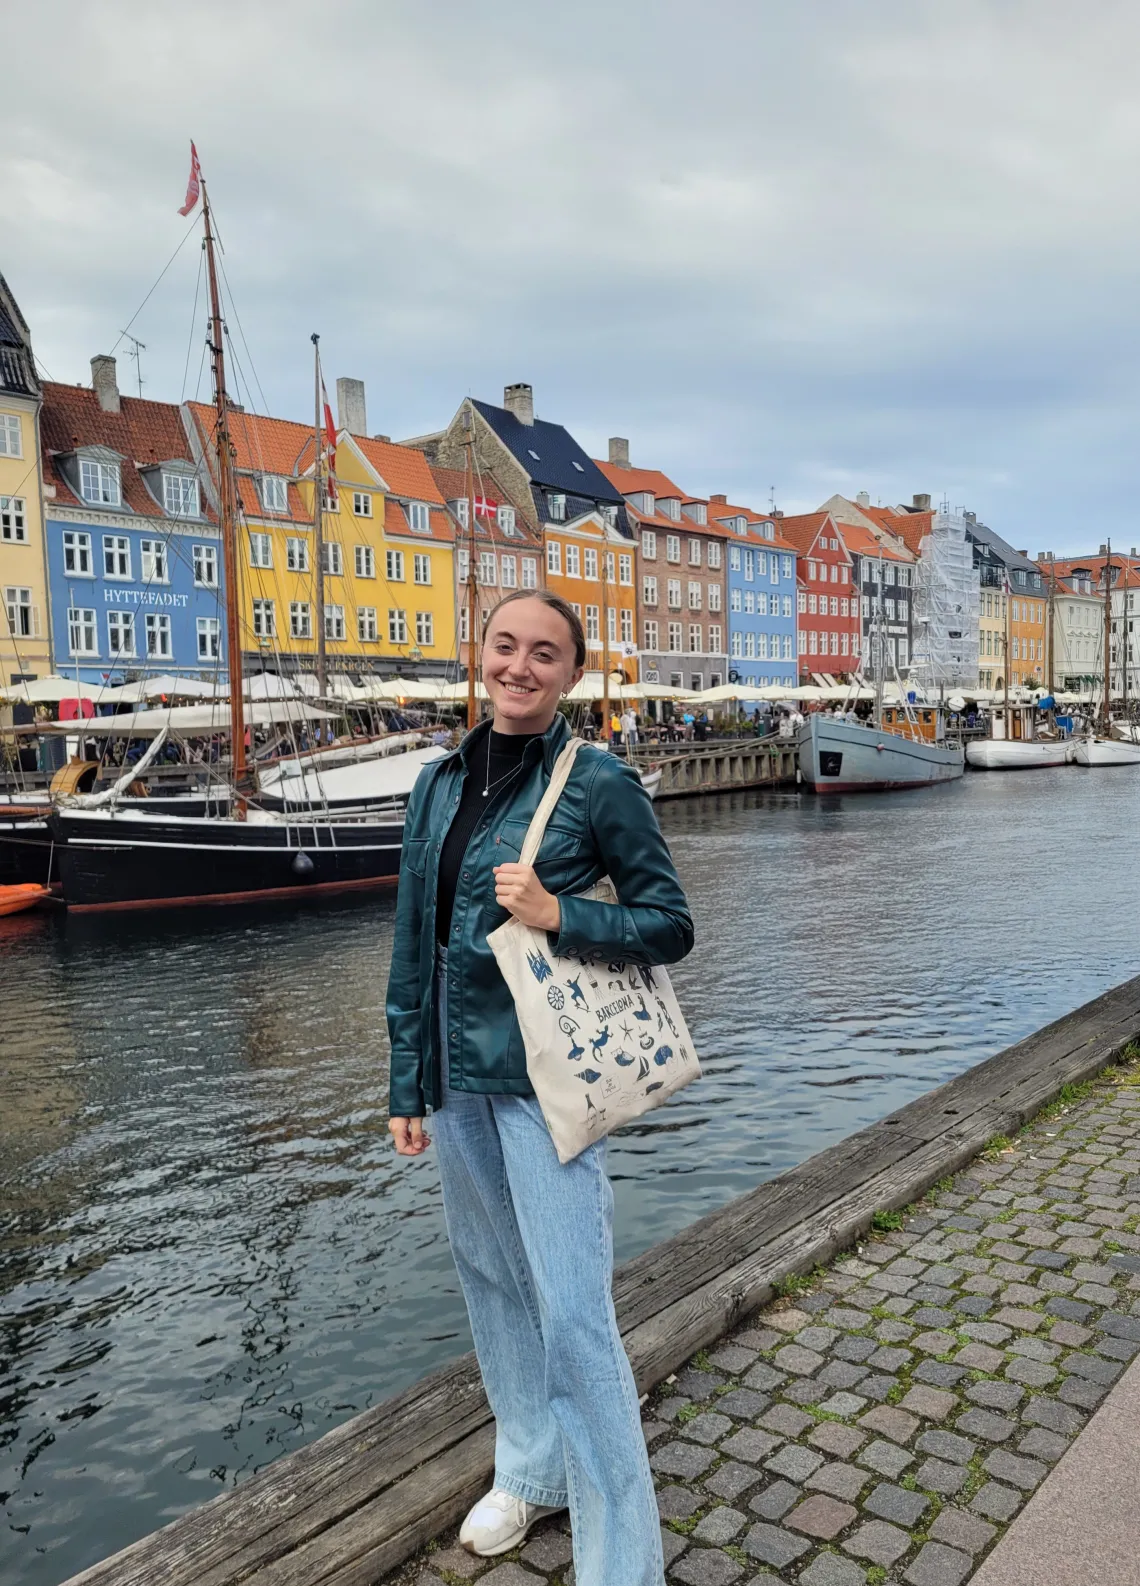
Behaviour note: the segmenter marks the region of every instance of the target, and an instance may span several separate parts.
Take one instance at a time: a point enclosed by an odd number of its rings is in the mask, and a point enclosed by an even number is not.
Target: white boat
[[[1113,721],[1110,731],[1113,739],[1136,744],[1140,744],[1140,727],[1124,721]]]
[[[878,728],[815,712],[806,718],[796,734],[801,780],[817,792],[851,792],[919,788],[953,780],[963,776],[964,762],[962,747],[937,740],[931,741],[885,727]]]
[[[651,800],[656,798],[663,777],[660,767],[639,770],[640,779],[644,788]]]
[[[1066,765],[1072,745],[1067,740],[1013,740],[990,738],[968,743],[966,750],[967,763],[973,768],[980,770],[1012,770]]]
[[[1075,740],[1070,746],[1072,763],[1088,767],[1136,765],[1140,763],[1140,743],[1093,737]]]
[[[442,748],[433,746],[391,755],[317,766],[310,761],[289,759],[263,771],[259,774],[259,789],[263,798],[290,810],[326,805],[331,808],[353,806],[373,806],[383,803],[405,804],[420,771],[447,752]]]

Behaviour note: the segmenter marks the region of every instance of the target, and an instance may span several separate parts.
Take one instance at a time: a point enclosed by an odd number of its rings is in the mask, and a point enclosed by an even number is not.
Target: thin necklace
[[[490,741],[490,733],[487,738],[487,750],[485,780],[485,784],[482,794],[484,798],[488,797],[490,792],[517,774],[521,767],[521,761],[510,771],[498,779],[492,784],[490,780],[490,760],[491,756]]]

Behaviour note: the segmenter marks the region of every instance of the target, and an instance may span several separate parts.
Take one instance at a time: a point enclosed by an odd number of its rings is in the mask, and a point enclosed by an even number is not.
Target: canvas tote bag
[[[666,970],[617,960],[594,964],[576,953],[561,957],[550,950],[547,932],[528,927],[512,916],[487,937],[514,1000],[525,1048],[528,1073],[561,1163],[568,1162],[604,1135],[656,1107],[700,1075],[699,1061]],[[547,788],[526,833],[520,856],[521,864],[533,865],[549,820],[568,779],[582,740],[572,738],[558,757]],[[617,896],[608,876],[580,896],[617,906]]]

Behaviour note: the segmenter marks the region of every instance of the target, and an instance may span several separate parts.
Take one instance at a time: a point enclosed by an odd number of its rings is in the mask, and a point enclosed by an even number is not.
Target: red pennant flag
[[[321,385],[321,392],[323,405],[328,469],[330,479],[335,475],[336,461],[336,445],[337,437],[327,393],[322,378]]]
[[[195,146],[192,140],[191,145],[191,164],[185,203],[177,212],[185,218],[198,202],[201,188],[201,171],[199,159]]]

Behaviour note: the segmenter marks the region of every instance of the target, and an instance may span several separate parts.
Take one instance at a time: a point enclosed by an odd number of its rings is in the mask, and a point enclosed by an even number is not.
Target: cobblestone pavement
[[[953,1586],[965,1581],[1074,1439],[1140,1345],[1140,1067],[1134,1063],[1050,1108],[1012,1144],[998,1139],[979,1160],[902,1214],[878,1215],[879,1229],[852,1252],[693,1360],[652,1394],[644,1409],[644,1429],[658,1490],[669,1582],[693,1586],[862,1586],[866,1583]],[[419,1586],[478,1579],[481,1586],[573,1586],[570,1541],[565,1516],[546,1522],[507,1560],[481,1561],[444,1540],[401,1576]]]

